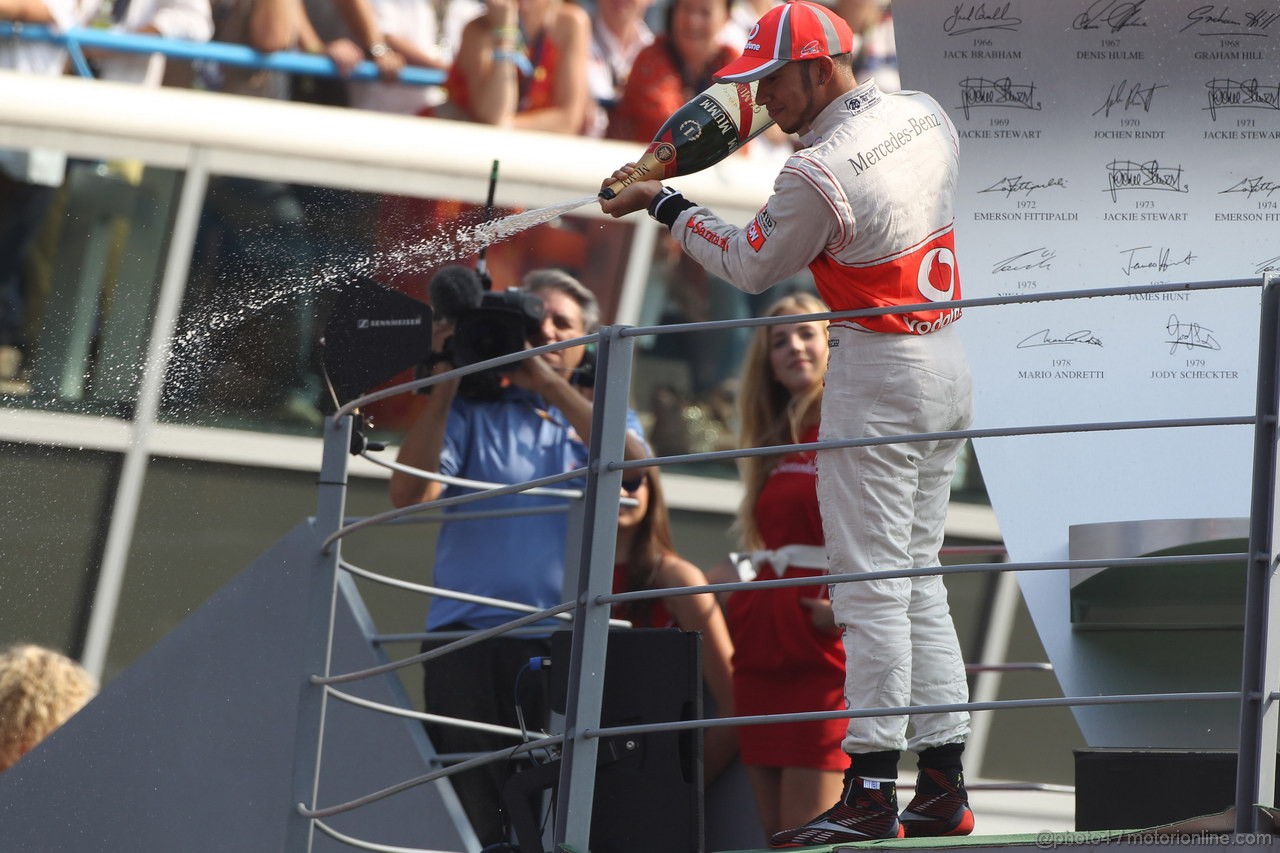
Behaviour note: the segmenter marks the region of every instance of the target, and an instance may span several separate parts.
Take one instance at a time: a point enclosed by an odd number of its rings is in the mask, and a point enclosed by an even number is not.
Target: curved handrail
[[[855,719],[889,716],[899,716],[1054,707],[1074,707],[1128,704],[1167,703],[1187,701],[1202,702],[1240,700],[1241,691],[1219,691],[1215,692],[1183,692],[1066,697],[923,705],[733,717],[640,724],[626,726],[591,728],[583,732],[584,737],[596,738],[709,728],[718,728],[779,723]]]
[[[312,810],[303,803],[298,803],[296,807],[299,814],[308,818],[321,818],[343,813],[385,798],[395,794],[454,774],[502,760],[508,760],[518,756],[563,743],[564,735],[555,735],[480,756],[410,779],[343,804]]]
[[[592,602],[603,605],[716,592],[758,591],[762,590],[819,585],[824,586],[875,580],[924,577],[937,575],[1048,571],[1071,569],[1099,569],[1189,565],[1236,562],[1246,559],[1247,553],[1175,555],[1155,557],[1106,558],[1029,562],[988,562],[969,564],[958,564],[833,575],[829,574],[768,580],[738,581],[695,586],[673,587],[603,594],[594,597]]]
[[[531,487],[544,486],[579,478],[586,474],[585,469],[574,469],[570,471],[522,483],[420,503],[387,511],[345,525],[327,537],[322,544],[322,549],[326,554],[333,543],[359,530],[385,523],[405,516],[451,506],[472,503],[491,498],[526,492]]]
[[[373,464],[398,472],[447,485],[478,490],[486,490],[502,488],[511,484],[473,480],[420,469],[400,463],[379,458],[372,455],[366,450],[358,455]],[[571,489],[530,488],[522,492],[527,495],[557,497],[572,499],[579,499],[583,497],[583,490]]]
[[[506,600],[460,592],[439,587],[413,583],[363,569],[345,560],[339,560],[339,568],[370,581],[413,592],[453,600],[489,606],[526,614],[543,613],[541,609],[532,606]],[[571,621],[572,617],[567,613],[558,613],[553,617],[565,621]]]
[[[423,653],[365,669],[337,675],[324,676],[312,675],[309,682],[318,685],[330,685],[351,682],[390,672],[442,656],[450,652],[473,645],[489,638],[499,636],[512,629],[530,625],[572,609],[576,606],[576,602],[567,602],[484,630]]]
[[[339,568],[371,581],[389,586],[436,597],[484,605],[529,614],[542,614],[546,612],[532,606],[510,601],[455,591],[433,586],[413,583],[363,569],[345,560],[339,560]],[[555,613],[552,617],[567,622],[572,622],[573,616],[567,613]],[[609,624],[614,627],[631,627],[631,622],[611,619]]]
[[[527,732],[504,726],[415,711],[366,699],[341,691],[330,686],[325,688],[328,695],[350,704],[394,716],[422,721],[447,725],[512,737],[527,741],[537,737]],[[543,737],[547,733],[537,733]]]
[[[965,298],[947,301],[946,306],[956,308],[997,306],[1154,293],[1205,291],[1263,286],[1258,278],[1168,284],[1129,286],[1068,290],[1006,296]],[[653,326],[638,326],[622,328],[622,337],[656,336],[683,333],[809,322],[817,320],[837,320],[938,310],[938,303],[925,303],[850,310],[711,321]]]
[[[1140,421],[1089,422],[998,428],[976,428],[912,434],[901,434],[854,439],[839,439],[753,448],[695,453],[612,463],[609,468],[623,471],[634,468],[687,464],[822,450],[959,439],[1027,436],[1083,432],[1131,431],[1135,430],[1221,426],[1253,426],[1258,422],[1255,414],[1210,418],[1175,418]]]

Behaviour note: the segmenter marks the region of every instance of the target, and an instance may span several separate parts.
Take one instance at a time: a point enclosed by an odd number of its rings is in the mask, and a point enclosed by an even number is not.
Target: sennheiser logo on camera
[[[386,327],[397,327],[418,326],[422,325],[422,316],[417,316],[410,318],[384,319],[375,319],[361,318],[357,319],[356,326],[357,329],[362,329]]]

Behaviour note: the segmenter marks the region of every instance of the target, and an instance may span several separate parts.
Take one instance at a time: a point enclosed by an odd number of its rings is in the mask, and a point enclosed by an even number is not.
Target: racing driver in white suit
[[[971,382],[964,351],[952,325],[962,312],[946,303],[961,297],[953,237],[957,158],[956,131],[938,103],[923,92],[880,93],[872,80],[858,85],[852,71],[853,35],[843,20],[817,4],[796,0],[771,9],[752,30],[742,57],[719,71],[717,81],[758,82],[757,100],[784,131],[798,134],[808,147],[789,158],[775,181],[773,194],[746,229],[734,226],[656,181],[635,181],[601,206],[614,217],[646,208],[704,268],[745,291],[756,293],[808,266],[822,297],[834,312],[931,303],[927,309],[832,320],[829,333],[830,357],[821,417],[821,441],[877,438],[965,429],[972,420]],[[970,729],[967,712],[915,714],[910,741],[904,715],[851,718],[843,745],[851,761],[841,802],[801,827],[774,834],[772,847],[800,847],[888,837],[967,835],[975,825],[963,781],[961,754]],[[818,492],[832,575],[937,567],[952,477],[961,438],[822,450],[818,454]],[[845,699],[853,710],[967,703],[965,672],[942,579],[929,575],[832,584],[831,596],[847,649]],[[899,755],[904,747],[917,754],[919,772],[915,797],[899,816],[895,788]],[[633,176],[630,164],[605,181],[605,185]]]

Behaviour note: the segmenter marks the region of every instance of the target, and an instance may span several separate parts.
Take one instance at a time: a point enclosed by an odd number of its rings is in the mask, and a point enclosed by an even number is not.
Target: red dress
[[[632,622],[634,628],[661,628],[678,627],[667,609],[663,599],[651,599],[643,601],[614,603],[612,607],[611,618]],[[616,562],[614,571],[613,592],[618,593],[634,591],[630,585],[628,575],[629,564]]]
[[[554,85],[560,61],[560,51],[556,44],[542,32],[532,42],[521,50],[530,63],[532,74],[528,75],[519,70],[519,99],[516,110],[517,114],[550,107],[554,102]],[[446,83],[449,104],[459,109],[470,119],[474,121],[470,83],[466,79],[461,67],[456,63],[451,67]]]
[[[840,633],[821,631],[813,625],[810,611],[799,603],[801,598],[827,597],[826,585],[733,593],[727,604],[727,618],[733,645],[735,713],[741,716],[837,710],[844,710],[844,652]],[[816,491],[815,452],[793,453],[781,459],[765,482],[755,509],[755,520],[766,549],[775,550],[790,544],[823,546],[824,541]],[[848,721],[838,720],[747,726],[738,728],[742,761],[749,766],[804,767],[843,772],[849,760],[840,747]],[[788,566],[783,577],[808,577],[823,574],[820,570]],[[777,579],[771,567],[765,563],[756,580]],[[819,430],[816,425],[802,436],[802,442],[816,442]]]

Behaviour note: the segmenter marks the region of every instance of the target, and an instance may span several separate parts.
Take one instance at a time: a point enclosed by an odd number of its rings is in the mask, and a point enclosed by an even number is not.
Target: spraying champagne
[[[747,83],[716,83],[689,101],[668,118],[636,165],[632,175],[601,190],[599,197],[609,200],[629,184],[644,180],[659,180],[693,173],[714,165],[741,147],[772,124],[766,110],[755,99],[757,82]]]

